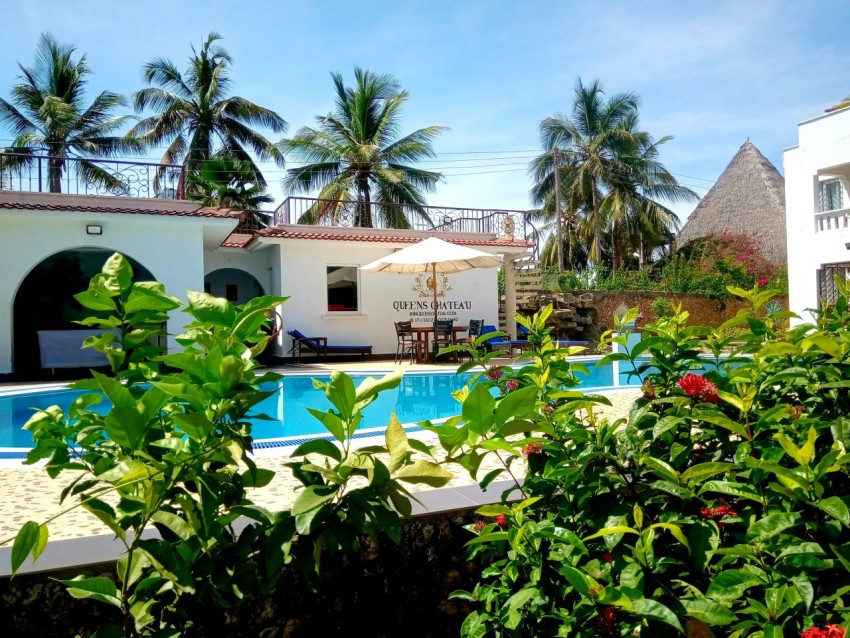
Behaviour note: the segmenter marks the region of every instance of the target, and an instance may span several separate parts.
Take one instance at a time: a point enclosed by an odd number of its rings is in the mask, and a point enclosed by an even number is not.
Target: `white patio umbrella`
[[[406,274],[430,272],[433,278],[434,304],[434,320],[437,321],[438,313],[436,273],[453,273],[475,268],[488,268],[502,265],[502,259],[498,256],[468,247],[450,243],[435,237],[431,237],[360,267],[361,270],[376,272],[388,272]]]

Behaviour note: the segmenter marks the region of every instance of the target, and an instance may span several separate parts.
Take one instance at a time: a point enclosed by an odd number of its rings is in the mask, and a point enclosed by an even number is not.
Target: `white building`
[[[534,245],[524,239],[521,214],[514,211],[442,209],[430,210],[438,228],[426,230],[402,230],[298,225],[293,207],[309,205],[313,200],[292,197],[275,212],[273,226],[261,232],[246,230],[239,212],[199,207],[198,203],[147,197],[118,197],[88,194],[58,194],[33,192],[20,180],[4,191],[0,180],[0,256],[0,378],[38,376],[43,368],[65,356],[69,367],[87,365],[84,356],[78,361],[59,352],[70,331],[79,328],[72,321],[83,317],[70,296],[86,287],[84,281],[113,251],[124,253],[143,276],[161,281],[170,294],[185,299],[186,290],[204,290],[240,303],[262,293],[291,297],[280,309],[283,327],[272,354],[285,357],[292,344],[285,330],[297,329],[310,336],[326,336],[330,345],[372,345],[375,358],[396,353],[395,321],[408,320],[424,325],[433,320],[433,283],[423,276],[362,272],[358,267],[431,235],[506,257],[506,298],[508,317],[514,313],[513,260],[529,257]],[[481,269],[438,277],[439,315],[462,325],[475,318],[498,326],[497,269]],[[175,311],[168,322],[168,333],[178,334],[189,316]]]
[[[823,303],[832,303],[836,297],[834,275],[850,278],[850,163],[850,107],[802,122],[798,126],[798,144],[785,150],[783,157],[785,178],[788,249],[789,297],[790,309],[799,314],[807,321],[811,320],[809,309],[817,308]]]

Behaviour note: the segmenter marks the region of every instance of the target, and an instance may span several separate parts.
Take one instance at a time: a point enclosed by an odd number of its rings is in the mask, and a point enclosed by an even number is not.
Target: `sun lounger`
[[[297,330],[290,330],[286,332],[293,338],[293,346],[289,351],[299,364],[302,352],[315,352],[318,358],[323,356],[327,358],[328,354],[334,355],[341,354],[360,354],[365,358],[367,355],[371,361],[373,345],[328,345],[327,341],[327,337],[308,337]]]

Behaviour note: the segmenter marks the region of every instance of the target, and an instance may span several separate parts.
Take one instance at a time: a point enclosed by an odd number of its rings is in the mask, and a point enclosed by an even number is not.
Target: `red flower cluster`
[[[543,442],[536,442],[534,443],[530,443],[525,446],[522,452],[523,456],[527,457],[534,454],[541,454],[542,452]]]
[[[701,509],[700,513],[703,517],[711,519],[726,516],[737,516],[737,512],[728,505],[722,505],[716,507]]]
[[[845,634],[845,628],[832,624],[828,624],[825,628],[813,627],[803,632],[801,636],[803,638],[844,638]]]
[[[508,391],[512,391],[517,390],[520,386],[520,382],[514,379],[512,379],[508,381],[507,380],[506,387]]]
[[[757,280],[757,284],[760,286],[764,286],[769,283],[769,279],[766,277],[762,277]]]
[[[487,379],[494,382],[499,380],[503,376],[505,371],[494,366],[489,368],[485,375]]]
[[[504,514],[499,514],[495,516],[495,519],[497,523],[500,527],[507,527],[508,523],[506,518]]]
[[[602,560],[607,563],[611,563],[613,559],[612,553],[611,552],[607,552],[602,555]]]
[[[643,394],[643,398],[647,400],[652,400],[656,398],[656,391],[654,386],[649,380],[645,380],[641,386]]]
[[[719,398],[717,394],[717,385],[702,376],[691,373],[686,373],[678,382],[678,386],[687,396],[700,401],[708,403],[719,403]]]
[[[611,637],[619,636],[620,632],[618,626],[616,608],[611,606],[607,606],[600,610],[597,617],[598,634],[606,638]]]

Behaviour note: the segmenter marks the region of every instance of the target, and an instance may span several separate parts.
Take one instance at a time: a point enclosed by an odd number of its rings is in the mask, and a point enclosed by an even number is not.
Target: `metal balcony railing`
[[[418,211],[407,205],[391,205],[393,210],[384,210],[386,205],[372,202],[367,205],[373,228],[384,228],[383,220],[403,214],[413,230],[433,230],[447,232],[477,233],[535,241],[533,228],[527,223],[525,212],[516,210],[483,209],[423,206],[427,219]],[[361,225],[357,221],[363,219],[365,206],[362,202],[330,200],[302,197],[289,197],[274,211],[273,224],[297,224],[310,223],[316,225],[351,227]]]
[[[122,160],[35,155],[0,151],[0,190],[73,194],[82,195],[119,196],[170,199],[182,199],[185,192],[185,175],[182,166]]]

